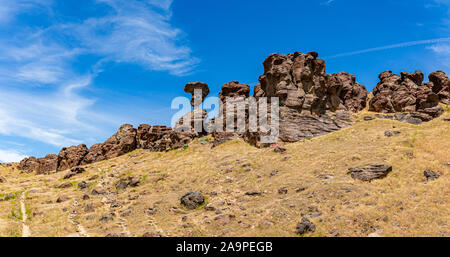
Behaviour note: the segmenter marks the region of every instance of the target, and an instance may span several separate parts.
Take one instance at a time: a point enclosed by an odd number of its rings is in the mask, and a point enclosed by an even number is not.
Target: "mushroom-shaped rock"
[[[202,82],[190,82],[184,87],[184,91],[187,93],[188,93],[192,94],[191,105],[194,107],[198,107],[208,95],[209,93],[210,92],[207,84]],[[196,100],[196,96],[195,94],[196,90],[200,90],[200,91],[201,94],[198,96],[202,98]]]

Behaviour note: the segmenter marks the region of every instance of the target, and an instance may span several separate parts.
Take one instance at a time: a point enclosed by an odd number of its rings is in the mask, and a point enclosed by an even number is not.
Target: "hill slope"
[[[140,236],[144,235],[181,236],[296,236],[295,229],[302,216],[308,217],[316,226],[316,230],[304,236],[366,236],[375,233],[382,236],[450,236],[450,123],[443,121],[443,117],[450,115],[449,109],[442,117],[418,126],[382,119],[364,121],[362,117],[374,113],[362,112],[357,115],[353,126],[311,140],[285,145],[286,154],[275,153],[271,148],[257,149],[240,140],[231,141],[212,149],[208,137],[195,140],[189,147],[164,153],[153,153],[143,150],[138,150],[117,158],[88,165],[85,172],[64,180],[65,171],[48,175],[20,174],[14,167],[0,167],[0,174],[6,181],[0,185],[0,229],[0,236]],[[365,182],[352,179],[347,173],[348,168],[364,166],[368,164],[387,164],[393,166],[393,171],[384,179]],[[190,191],[201,191],[208,202],[195,210],[188,210],[180,205],[180,197]],[[117,189],[117,183],[130,177],[140,178],[140,186]],[[426,183],[423,173],[427,168],[443,174],[439,179]],[[385,137],[385,131],[398,131],[402,133],[389,137]],[[260,191],[261,195],[247,196],[247,191]],[[84,181],[89,184],[82,190],[78,184]],[[55,187],[70,182],[62,189]],[[91,194],[94,189],[102,194]]]

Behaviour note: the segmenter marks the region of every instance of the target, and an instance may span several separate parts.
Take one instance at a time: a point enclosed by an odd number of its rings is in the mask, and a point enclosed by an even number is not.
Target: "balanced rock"
[[[369,182],[375,179],[380,179],[386,177],[388,173],[392,172],[392,166],[390,166],[382,164],[372,164],[374,165],[369,165],[362,168],[350,168],[347,173],[350,173],[352,178],[357,179],[364,181],[369,181]]]
[[[191,82],[187,84],[186,83],[184,90],[187,94],[188,93],[192,94],[191,105],[194,107],[198,107],[198,105],[200,105],[209,94],[209,88],[207,84],[202,82]],[[195,90],[201,90],[201,99],[196,99],[195,92]],[[197,105],[194,104],[197,103]]]

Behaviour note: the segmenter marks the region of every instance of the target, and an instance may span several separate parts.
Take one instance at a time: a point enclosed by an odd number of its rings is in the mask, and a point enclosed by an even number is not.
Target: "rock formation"
[[[77,146],[72,146],[68,148],[63,148],[60,152],[58,156],[58,158],[57,171],[61,171],[69,169],[76,166],[80,165],[83,159],[88,153],[88,149],[85,144],[81,144]]]
[[[364,108],[364,100],[367,94],[366,90],[354,81],[353,75],[342,73],[328,76],[325,72],[325,63],[322,59],[318,59],[318,54],[314,52],[303,54],[298,52],[290,55],[272,54],[264,61],[264,74],[259,78],[261,90],[257,88],[254,95],[269,97],[279,97],[280,105],[280,140],[286,142],[295,142],[304,139],[308,139],[335,131],[347,126],[350,121],[347,111],[336,112],[342,109],[356,111]],[[345,98],[341,99],[341,93]]]
[[[438,72],[434,72],[429,75],[429,80],[432,84],[432,91],[439,96],[440,103],[441,102],[445,104],[450,105],[450,80],[446,74],[442,71],[436,71]]]
[[[58,159],[58,155],[50,154],[43,158],[41,158],[29,157],[24,159],[19,163],[18,168],[20,170],[27,172],[34,172],[34,171],[38,174],[44,174],[48,173],[52,171],[56,171]]]
[[[80,164],[83,165],[88,164],[99,161],[117,157],[129,152],[135,150],[137,145],[136,140],[137,131],[132,125],[128,124],[123,124],[116,133],[103,143],[94,145],[89,149],[89,153],[85,156]]]
[[[198,107],[198,105],[200,105],[209,94],[209,88],[207,84],[202,82],[191,82],[187,84],[186,83],[184,90],[187,94],[188,93],[192,94],[191,104],[193,107]],[[195,90],[197,89],[201,90],[202,96],[201,94],[201,99],[197,99],[197,106],[195,104]]]
[[[202,103],[209,93],[209,89],[207,83],[197,82],[191,82],[185,85],[184,92],[192,94],[191,104],[194,109],[190,112],[186,114],[176,122],[174,129],[177,132],[187,132],[198,133],[198,136],[207,134],[204,127],[205,122],[208,116],[206,111],[200,108],[201,103]],[[195,94],[195,90],[201,90],[201,95],[197,96]],[[202,97],[198,99],[195,97]]]
[[[400,112],[411,113],[423,121],[428,121],[441,115],[444,110],[439,104],[439,96],[433,92],[430,86],[421,84],[424,77],[423,73],[419,71],[412,73],[402,72],[400,76],[395,74],[390,71],[382,72],[379,77],[380,81],[374,89],[373,92],[374,97],[370,101],[369,111],[388,113],[398,113]]]
[[[354,75],[345,72],[342,72],[329,75],[327,81],[328,87],[333,88],[339,89],[339,95],[340,105],[339,109],[354,112],[358,112],[364,109],[366,106],[368,96],[368,92],[364,86],[357,83]]]
[[[249,85],[243,84],[237,81],[233,81],[224,84],[221,89],[219,96],[219,100],[220,108],[218,117],[214,119],[215,126],[215,130],[213,134],[214,139],[213,146],[216,146],[225,142],[242,136],[247,131],[248,127],[248,106],[245,102],[248,97],[249,97],[250,89]],[[233,110],[227,110],[227,102],[231,100],[230,104],[234,104],[239,105],[239,102],[242,102],[242,106],[246,109],[243,110],[243,117],[245,125],[245,131],[238,131],[238,108],[233,108]],[[227,131],[227,113],[230,117],[234,117],[233,121],[234,125],[229,127],[234,131]],[[222,128],[219,131],[219,125]],[[218,121],[222,121],[221,123]]]

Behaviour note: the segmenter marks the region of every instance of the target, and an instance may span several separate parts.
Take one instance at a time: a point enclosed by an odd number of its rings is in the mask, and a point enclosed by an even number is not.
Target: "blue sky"
[[[172,99],[178,96],[184,96],[183,87],[189,81],[203,81],[210,85],[212,95],[217,95],[223,83],[235,80],[254,86],[263,72],[262,62],[270,53],[281,53],[317,51],[327,64],[327,73],[345,71],[356,75],[358,81],[371,89],[376,85],[379,73],[389,69],[395,72],[421,70],[426,74],[439,69],[450,73],[450,0],[379,0],[375,1],[345,0],[290,1],[250,0],[213,1],[209,0],[86,0],[82,1],[68,0],[0,0],[0,162],[17,161],[26,156],[42,156],[48,153],[58,153],[61,147],[82,143],[89,145],[103,141],[115,132],[122,123],[137,125],[141,123],[170,125],[171,116],[177,111],[169,109]]]

